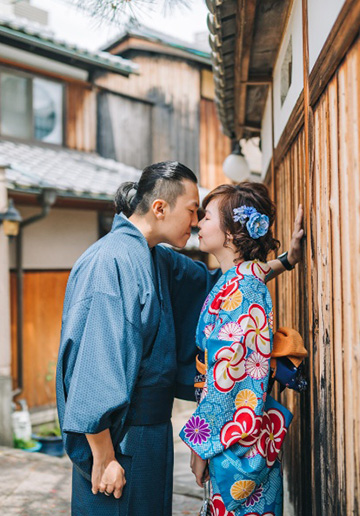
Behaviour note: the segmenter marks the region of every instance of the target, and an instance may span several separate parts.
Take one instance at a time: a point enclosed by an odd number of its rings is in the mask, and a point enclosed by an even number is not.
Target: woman
[[[282,476],[280,463],[277,457],[292,417],[291,413],[267,395],[270,367],[273,317],[271,297],[265,283],[265,279],[270,269],[266,261],[269,252],[278,248],[279,242],[273,238],[271,227],[275,218],[275,208],[264,185],[245,182],[236,186],[224,185],[213,190],[204,200],[205,216],[199,224],[200,250],[213,254],[218,259],[223,274],[211,291],[204,304],[197,328],[196,339],[201,355],[205,356],[206,378],[198,407],[181,432],[181,437],[192,450],[192,468],[199,486],[210,477],[212,488],[212,514],[242,516],[282,516]]]

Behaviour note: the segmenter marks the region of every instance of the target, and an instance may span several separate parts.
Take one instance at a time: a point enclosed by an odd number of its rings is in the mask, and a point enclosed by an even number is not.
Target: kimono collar
[[[256,260],[250,261],[245,261],[236,266],[236,273],[238,274],[254,276],[259,280],[264,283],[266,282],[266,278],[267,274],[271,271],[271,267],[267,263]]]
[[[111,232],[121,231],[122,233],[134,238],[136,243],[134,241],[134,251],[138,258],[141,256],[140,260],[141,266],[146,268],[152,279],[155,289],[159,296],[159,299],[162,300],[162,293],[159,268],[158,265],[154,259],[153,255],[146,239],[139,229],[122,213],[115,215],[113,221]]]
[[[120,214],[115,214],[113,221],[111,232],[113,232],[121,228],[122,231],[126,234],[140,239],[147,247],[150,251],[147,240],[138,228],[121,212]]]

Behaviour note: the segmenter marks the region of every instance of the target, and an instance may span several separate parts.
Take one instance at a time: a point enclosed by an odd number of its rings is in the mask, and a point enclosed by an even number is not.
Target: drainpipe
[[[0,445],[7,446],[12,446],[13,442],[11,423],[12,378],[11,377],[11,342],[10,319],[10,293],[9,270],[9,237],[5,235],[2,223],[0,226]],[[0,212],[6,212],[8,205],[8,200],[5,169],[6,171],[7,163],[0,161]]]
[[[16,260],[17,282],[17,371],[18,385],[17,389],[13,391],[13,397],[18,396],[23,390],[23,321],[24,317],[23,310],[23,242],[22,237],[24,228],[44,218],[49,214],[51,207],[55,202],[57,197],[56,190],[49,188],[44,188],[41,197],[42,211],[38,214],[24,220],[20,223],[20,227],[16,242]]]

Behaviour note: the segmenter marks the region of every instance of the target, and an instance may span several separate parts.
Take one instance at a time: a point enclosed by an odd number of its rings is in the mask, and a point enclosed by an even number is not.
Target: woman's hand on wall
[[[290,264],[294,265],[301,260],[302,250],[302,246],[301,241],[304,235],[304,229],[302,228],[303,218],[303,208],[301,204],[299,205],[294,225],[294,229],[292,235],[290,246],[287,257]]]

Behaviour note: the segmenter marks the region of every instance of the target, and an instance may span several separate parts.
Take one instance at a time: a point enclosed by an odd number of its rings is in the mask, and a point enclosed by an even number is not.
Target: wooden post
[[[311,486],[312,514],[316,516],[316,499],[318,495],[316,491],[315,475],[314,424],[315,407],[314,392],[314,356],[313,352],[314,338],[314,305],[313,278],[314,270],[313,272],[312,239],[311,209],[312,187],[312,151],[311,122],[310,118],[312,114],[310,103],[309,84],[309,48],[308,25],[308,4],[307,0],[302,0],[302,22],[303,56],[304,105],[304,123],[305,145],[305,207],[306,241],[306,273],[308,324],[309,363],[310,389],[310,414],[311,468],[312,475]]]

